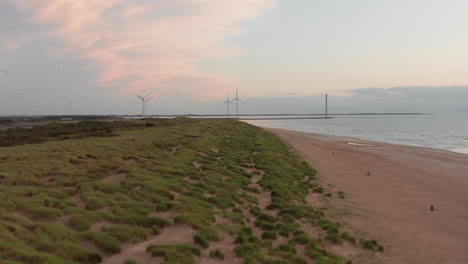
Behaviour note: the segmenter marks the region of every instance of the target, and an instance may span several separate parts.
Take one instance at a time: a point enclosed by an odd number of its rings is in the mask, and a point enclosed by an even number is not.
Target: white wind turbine
[[[238,95],[238,91],[236,88],[236,98],[234,98],[231,102],[237,101],[236,102],[236,119],[239,119],[238,114],[238,103],[239,101],[243,103],[245,103],[240,99],[239,99]]]
[[[143,96],[137,95],[139,94],[133,94],[142,101],[142,117],[144,118],[146,115],[146,103],[151,99],[153,98],[148,96],[150,96],[152,92],[148,93],[147,95]]]
[[[145,99],[144,100],[144,111],[145,117],[147,114],[147,112],[146,103],[154,97],[149,97]]]
[[[233,103],[229,100],[229,96],[227,92],[227,100],[223,103],[227,105],[227,118],[231,117],[230,116],[230,110],[229,105]]]

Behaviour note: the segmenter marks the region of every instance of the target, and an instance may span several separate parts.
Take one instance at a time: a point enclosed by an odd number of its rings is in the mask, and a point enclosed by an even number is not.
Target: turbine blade
[[[152,90],[151,92],[144,96],[143,98],[145,98],[152,94]]]
[[[225,101],[222,103],[223,105],[228,104],[233,104],[232,101],[226,100],[228,101]],[[234,101],[234,100],[233,99],[233,101]]]

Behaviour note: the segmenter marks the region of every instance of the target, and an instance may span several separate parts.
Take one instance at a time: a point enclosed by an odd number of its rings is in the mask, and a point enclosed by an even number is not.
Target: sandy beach
[[[346,205],[352,212],[352,216],[347,216],[345,220],[358,229],[365,231],[369,237],[378,239],[385,247],[385,251],[380,257],[384,263],[425,264],[432,263],[457,264],[468,263],[468,155],[460,154],[442,150],[396,145],[350,138],[324,135],[268,128],[302,153],[305,159],[317,170],[322,181],[347,194]],[[436,210],[429,210],[432,204]]]

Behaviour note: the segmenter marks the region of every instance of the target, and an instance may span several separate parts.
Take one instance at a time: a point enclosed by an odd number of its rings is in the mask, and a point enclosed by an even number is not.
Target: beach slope
[[[307,161],[319,171],[318,175],[324,182],[344,191],[348,196],[346,206],[354,213],[346,219],[353,227],[366,231],[371,237],[378,238],[386,248],[382,256],[384,263],[438,263],[455,264],[468,263],[468,176],[468,155],[454,153],[448,151],[380,143],[351,138],[324,135],[277,129],[266,129],[275,133],[302,153]],[[432,204],[435,210],[429,210]]]

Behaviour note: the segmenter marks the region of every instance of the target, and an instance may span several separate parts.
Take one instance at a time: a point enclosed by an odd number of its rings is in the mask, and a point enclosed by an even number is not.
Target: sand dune
[[[347,203],[355,214],[347,219],[354,227],[366,231],[370,237],[378,238],[385,248],[382,258],[384,263],[403,263],[418,264],[439,263],[455,264],[468,263],[468,155],[454,153],[448,151],[380,143],[350,138],[307,133],[277,129],[268,129],[281,137],[305,155],[306,160],[318,169],[320,178],[326,183],[332,185],[348,194]],[[430,210],[431,205],[435,206],[435,211]]]

